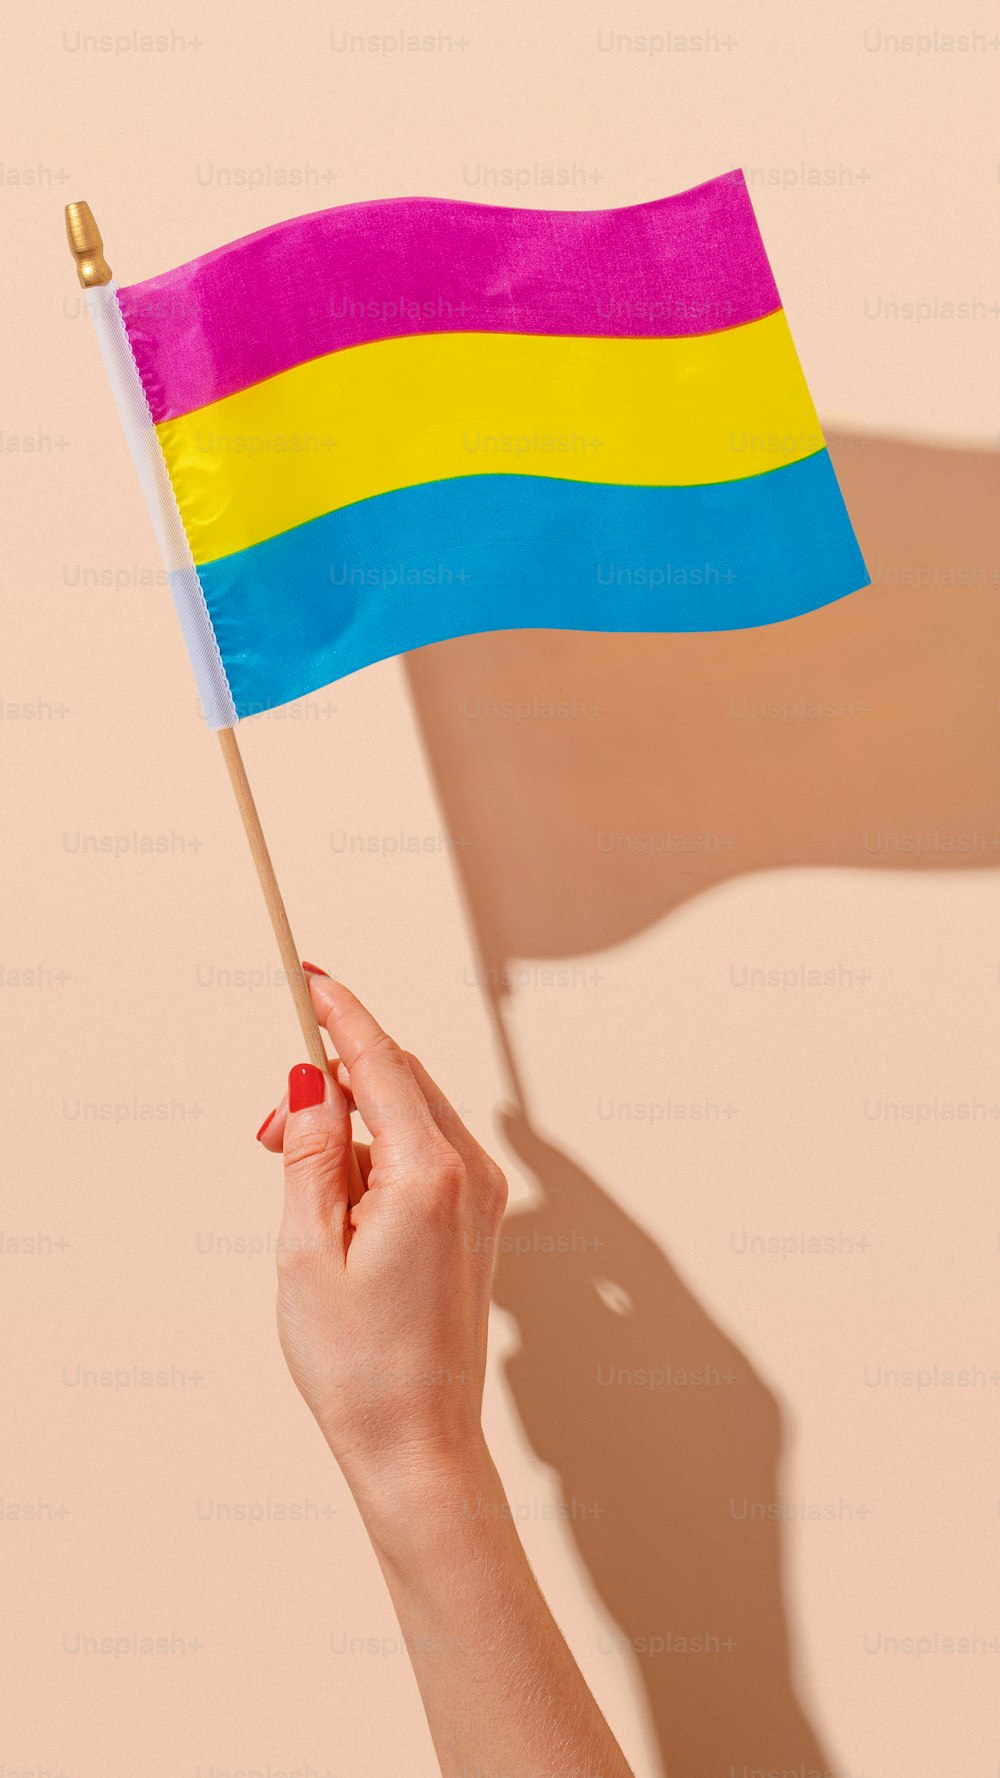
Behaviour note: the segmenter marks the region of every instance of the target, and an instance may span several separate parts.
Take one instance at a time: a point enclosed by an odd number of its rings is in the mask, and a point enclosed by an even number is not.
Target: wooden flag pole
[[[327,1072],[330,1065],[305,978],[245,767],[234,726],[217,729],[221,750],[285,970],[309,1058],[319,1068]],[[66,230],[81,286],[86,289],[111,283],[113,274],[104,256],[102,239],[89,205],[79,202],[66,205]]]
[[[281,893],[246,772],[235,728],[218,729],[218,739],[282,960],[310,1060],[322,1070],[327,1071],[329,1063]]]

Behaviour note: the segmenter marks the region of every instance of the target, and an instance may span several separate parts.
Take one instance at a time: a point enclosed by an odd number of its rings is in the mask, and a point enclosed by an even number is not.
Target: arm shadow
[[[826,1772],[828,1763],[794,1689],[783,1591],[780,1524],[748,1518],[748,1504],[780,1500],[781,1417],[775,1398],[738,1347],[716,1324],[657,1245],[579,1165],[539,1136],[519,1109],[504,1116],[505,1135],[544,1192],[540,1207],[510,1216],[495,1276],[495,1300],[516,1318],[522,1344],[507,1366],[508,1381],[533,1450],[560,1475],[567,1526],[597,1592],[637,1663],[666,1771],[694,1778],[741,1778],[745,1769]]]

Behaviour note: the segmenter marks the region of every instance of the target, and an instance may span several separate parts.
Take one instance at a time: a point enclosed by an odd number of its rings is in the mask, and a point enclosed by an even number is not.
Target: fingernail
[[[256,1135],[256,1140],[260,1141],[273,1120],[277,1107],[265,1118]]]
[[[325,1078],[320,1069],[309,1063],[294,1066],[289,1074],[288,1089],[288,1104],[290,1114],[319,1104],[324,1100]]]
[[[302,968],[306,973],[329,978],[327,972],[311,962],[303,961]]]

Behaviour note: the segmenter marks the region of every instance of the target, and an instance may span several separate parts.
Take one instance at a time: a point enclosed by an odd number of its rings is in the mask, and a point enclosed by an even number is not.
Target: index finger
[[[374,1139],[381,1138],[411,1161],[416,1155],[440,1156],[442,1136],[403,1052],[350,990],[328,977],[310,974],[309,985],[317,1014],[330,1036],[337,1054],[347,1067],[356,1106]]]

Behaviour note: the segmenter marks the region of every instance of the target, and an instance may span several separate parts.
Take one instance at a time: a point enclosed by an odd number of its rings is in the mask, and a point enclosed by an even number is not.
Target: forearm
[[[413,1665],[444,1778],[486,1778],[497,1772],[516,1778],[632,1778],[629,1769],[561,1635],[531,1571],[495,1468],[484,1444],[463,1465],[436,1476],[359,1493],[359,1499]]]

